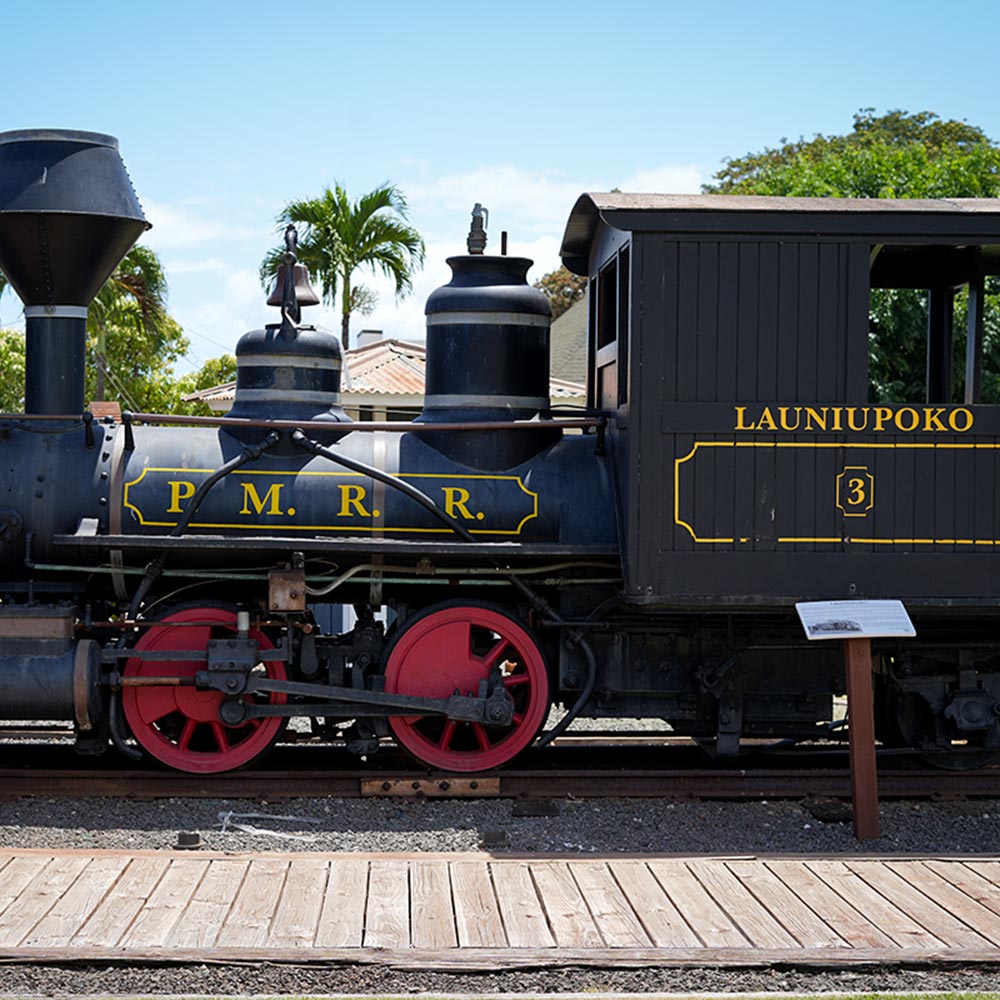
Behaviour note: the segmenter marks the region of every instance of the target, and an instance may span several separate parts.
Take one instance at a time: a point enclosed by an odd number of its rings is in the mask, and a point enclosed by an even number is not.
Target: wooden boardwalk
[[[187,962],[209,960],[382,963],[411,968],[488,969],[567,964],[819,964],[831,966],[863,962],[1000,962],[1000,857],[763,857],[428,855],[287,854],[227,855],[217,853],[0,850],[0,961],[130,960]]]

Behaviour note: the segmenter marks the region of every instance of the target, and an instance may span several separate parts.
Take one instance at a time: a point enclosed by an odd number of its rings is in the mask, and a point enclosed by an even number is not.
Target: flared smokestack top
[[[103,134],[70,130],[42,129],[0,132],[0,268],[24,303],[26,320],[25,411],[30,414],[75,414],[83,410],[87,308],[137,238],[148,226],[118,152],[117,139]]]
[[[0,267],[26,306],[88,306],[117,265],[148,226],[118,151],[117,139],[106,134],[69,130],[39,129],[0,132]]]

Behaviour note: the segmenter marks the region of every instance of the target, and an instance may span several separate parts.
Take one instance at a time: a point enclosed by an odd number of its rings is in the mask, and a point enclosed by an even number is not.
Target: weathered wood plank
[[[983,937],[914,887],[896,872],[891,870],[881,861],[848,861],[847,866],[906,913],[920,925],[949,947],[960,948],[984,947],[987,943]]]
[[[285,861],[253,859],[250,864],[239,891],[220,931],[217,941],[218,947],[234,947],[245,948],[262,947],[266,944],[270,930],[271,920],[277,906],[290,862]]]
[[[189,858],[172,860],[168,869],[120,942],[120,946],[126,949],[134,947],[150,947],[164,945],[208,868],[209,862],[204,859]]]
[[[4,911],[20,894],[26,887],[45,867],[51,859],[51,855],[37,855],[33,856],[16,856],[0,873],[0,914]]]
[[[709,894],[727,914],[754,946],[760,948],[782,948],[795,947],[798,943],[720,860],[688,862],[688,867]]]
[[[829,948],[840,947],[846,944],[845,940],[829,926],[801,899],[796,895],[772,872],[760,862],[734,862],[727,863],[728,868],[753,895],[804,948]]]
[[[527,947],[534,948],[554,947],[555,941],[549,929],[544,910],[536,892],[532,878],[529,864],[523,862],[497,861],[491,864],[493,883],[508,943],[513,948]]]
[[[74,948],[85,948],[114,947],[125,933],[169,866],[169,857],[138,857],[130,861],[121,876],[71,941]]]
[[[1000,946],[1000,916],[986,908],[924,864],[917,862],[887,862],[885,866],[904,879],[915,889],[931,898],[934,902],[966,924],[996,946]]]
[[[24,941],[24,946],[43,947],[66,946],[109,891],[129,863],[126,857],[103,857],[93,858],[69,889],[63,893],[49,912]]]
[[[174,927],[168,942],[171,947],[196,949],[210,947],[215,944],[224,921],[238,893],[249,864],[248,859],[212,859],[205,875],[196,889],[187,907]]]
[[[651,943],[640,921],[605,863],[596,861],[572,863],[571,870],[606,945],[612,948],[644,947]]]
[[[45,866],[0,915],[0,947],[18,945],[50,910],[58,900],[62,893],[70,887],[87,865],[88,859],[83,856],[70,857],[56,857]]]
[[[800,898],[804,900],[853,948],[895,948],[895,943],[840,896],[816,874],[808,869],[801,860],[771,861],[766,864],[788,888]]]
[[[291,862],[273,924],[268,944],[275,947],[311,947],[314,941],[325,895],[330,862],[313,859],[296,859]]]
[[[883,896],[842,862],[829,860],[806,861],[807,868],[817,875],[847,902],[873,922],[901,948],[907,951],[926,950],[936,950],[942,947],[941,942]]]
[[[750,942],[692,873],[683,861],[649,861],[649,868],[674,905],[682,912],[700,941],[709,948],[751,948]]]
[[[603,941],[577,885],[565,862],[541,862],[532,864],[532,874],[558,948],[603,948]]]
[[[411,912],[410,916],[412,943],[414,947],[450,949],[458,946],[454,915],[449,868],[448,863],[443,861],[412,861],[410,865]]]
[[[648,936],[656,947],[696,947],[702,944],[645,863],[638,861],[611,861],[609,867],[632,908],[639,918]]]
[[[1000,886],[996,881],[1000,867],[993,862],[979,863],[970,861],[963,864],[934,860],[924,862],[931,871],[950,882],[971,898],[993,913],[1000,914]]]
[[[407,948],[410,944],[409,870],[407,861],[373,861],[370,866],[368,899],[365,912],[364,947],[385,948]]]
[[[319,919],[315,942],[316,948],[360,948],[362,944],[365,912],[367,903],[369,861],[360,859],[336,859],[331,861],[326,893]]]
[[[460,947],[502,948],[508,946],[486,862],[456,862],[451,867],[453,900],[455,908],[456,926]]]

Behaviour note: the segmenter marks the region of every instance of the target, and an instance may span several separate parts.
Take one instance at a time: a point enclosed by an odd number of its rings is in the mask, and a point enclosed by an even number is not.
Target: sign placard
[[[912,637],[916,635],[915,629],[901,600],[842,600],[834,601],[796,603],[795,607],[808,640],[835,639],[850,639],[884,637]]]

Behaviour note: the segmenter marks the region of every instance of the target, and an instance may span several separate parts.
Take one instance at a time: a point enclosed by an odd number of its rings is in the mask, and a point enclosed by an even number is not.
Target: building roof
[[[374,402],[377,396],[400,397],[422,397],[424,390],[426,348],[424,344],[387,338],[347,350],[345,357],[345,375],[342,385],[342,398],[347,403],[364,404]],[[208,404],[231,403],[235,396],[235,380],[184,396],[185,401],[198,401]],[[550,399],[577,399],[585,395],[585,386],[573,380],[552,377],[550,381]],[[565,369],[556,369],[560,375],[569,374]]]
[[[587,366],[587,333],[588,311],[587,300],[583,298],[576,302],[552,322],[550,340],[551,371],[553,375],[571,382],[582,384],[586,382]]]

